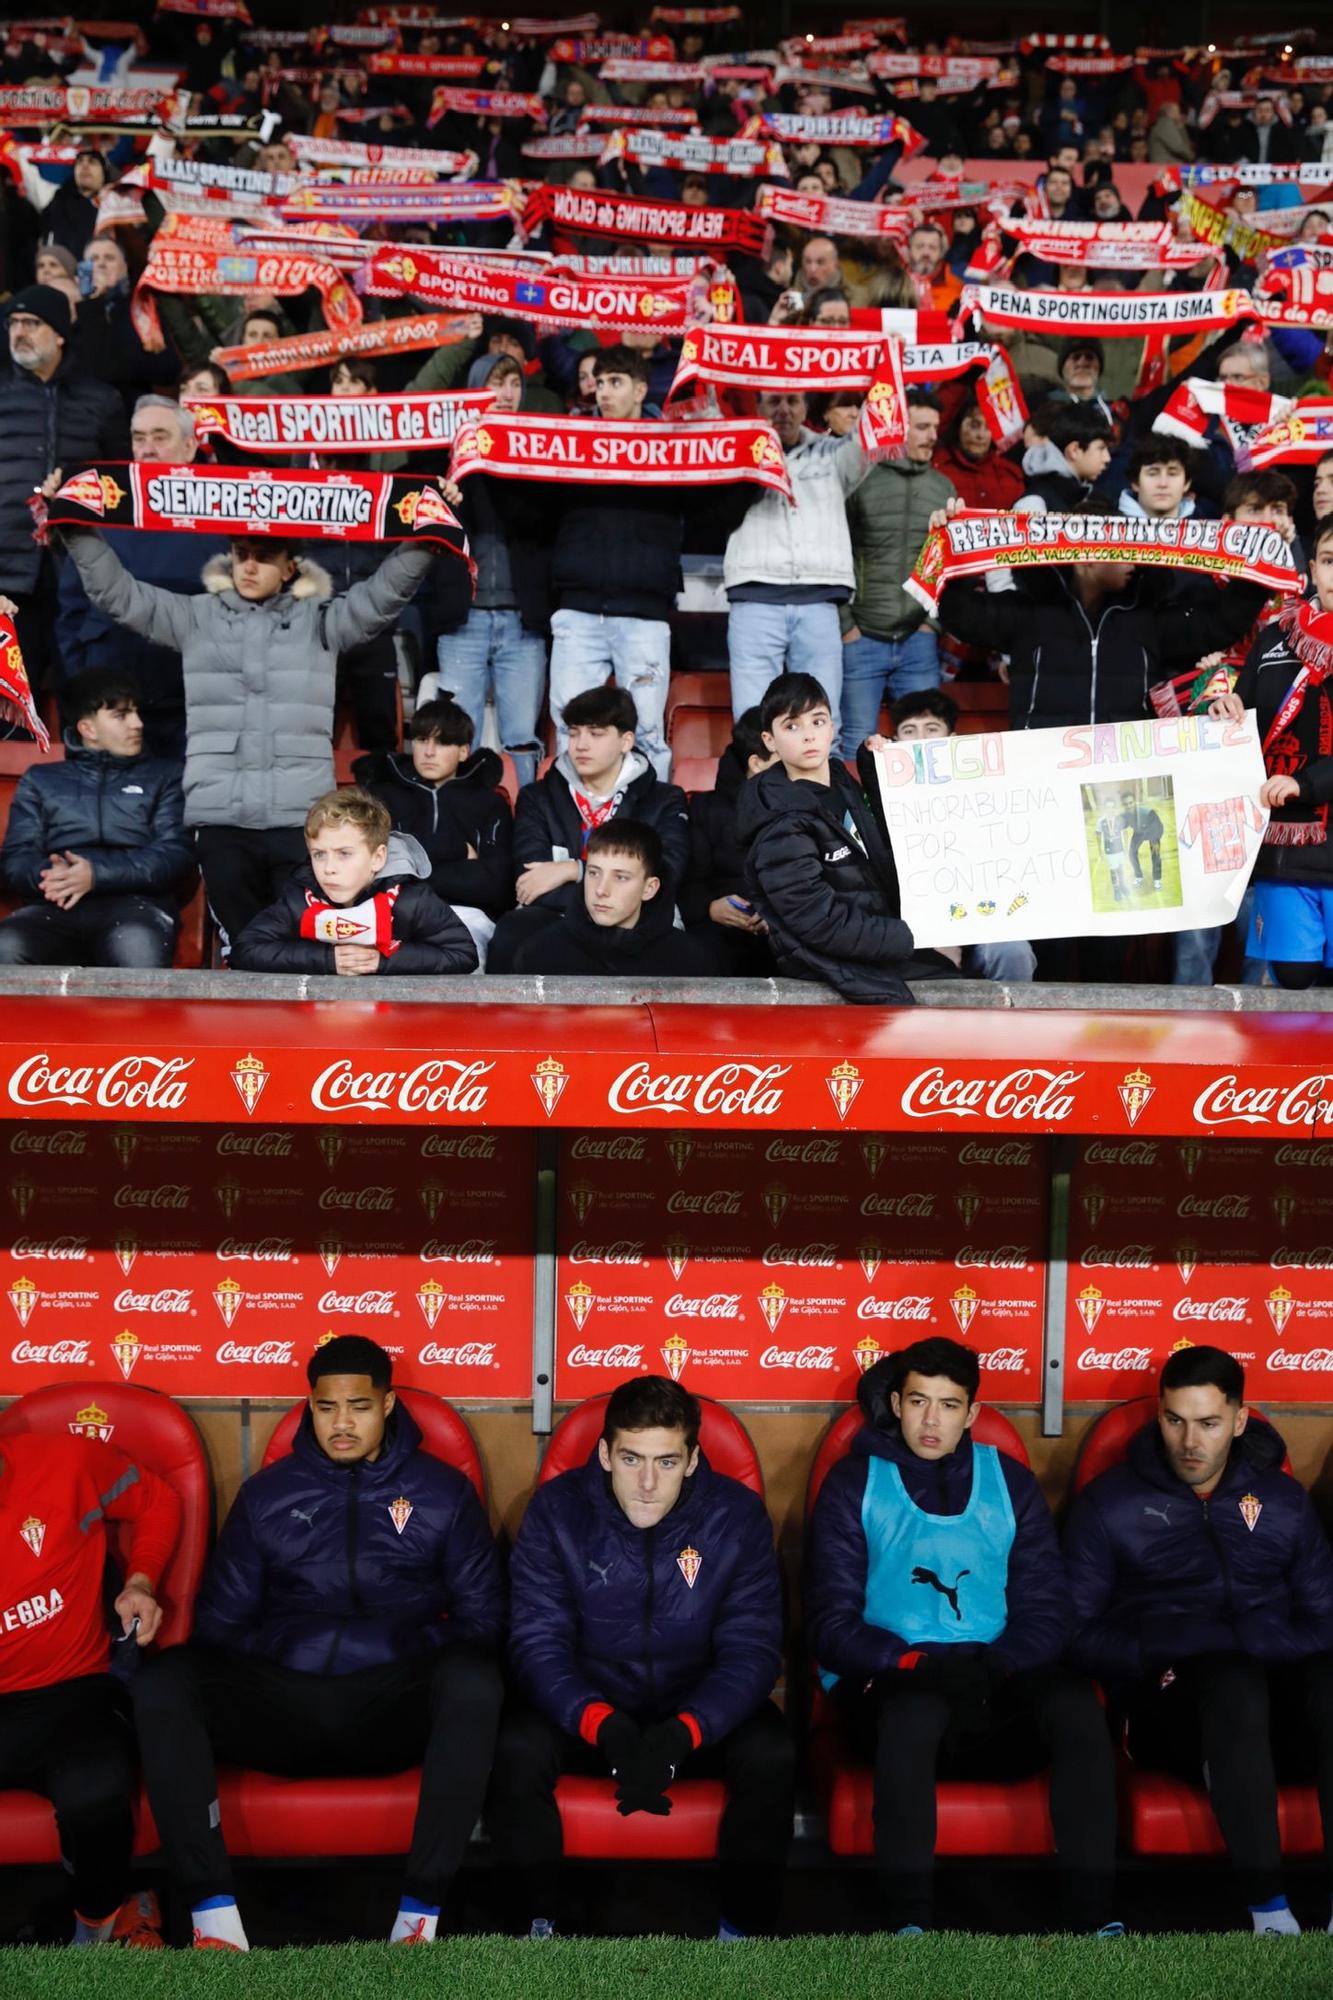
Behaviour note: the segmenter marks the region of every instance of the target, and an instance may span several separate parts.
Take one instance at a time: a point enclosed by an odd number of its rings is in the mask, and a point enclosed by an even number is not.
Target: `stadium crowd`
[[[220,964],[345,975],[502,971],[816,977],[856,1000],[908,1001],[907,979],[1113,977],[1211,984],[1222,948],[1225,976],[1308,987],[1333,957],[1325,822],[1333,789],[1333,705],[1324,682],[1333,614],[1333,466],[1315,400],[1328,394],[1330,60],[1261,33],[1232,48],[1113,50],[1096,34],[912,46],[897,20],[739,50],[737,8],[665,9],[623,33],[596,21],[451,21],[393,6],[311,33],[250,26],[244,8],[175,0],[135,42],[128,27],[14,24],[0,59],[0,259],[9,367],[0,381],[0,592],[41,710],[63,727],[64,761],[40,759],[8,789],[0,963],[168,966],[201,873]],[[938,949],[902,924],[893,856],[868,758],[884,736],[945,735],[979,706],[1014,729],[1258,705],[1271,814],[1235,941],[1216,931]],[[208,469],[320,485],[426,478],[454,539],[414,539],[399,497],[400,545],[385,554],[367,533],[305,537],[218,489],[179,512]],[[1276,527],[1308,585],[1281,608],[1255,580],[1097,558],[1099,519],[1175,524],[1219,517]],[[1086,559],[952,579],[933,607],[904,590],[930,533],[960,508],[1071,516]],[[1149,908],[1161,882],[1161,820],[1133,799],[1100,827],[1116,901]],[[663,476],[637,435],[744,429],[744,451]],[[727,622],[679,608],[685,564]],[[189,468],[188,484],[118,476],[127,464]],[[358,755],[333,761],[340,702]]]

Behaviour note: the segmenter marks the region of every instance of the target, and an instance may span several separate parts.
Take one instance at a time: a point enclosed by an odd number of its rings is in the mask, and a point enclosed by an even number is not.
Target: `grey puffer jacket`
[[[187,596],[143,584],[132,577],[96,532],[67,529],[64,540],[90,601],[110,618],[182,655],[187,713],[185,824],[261,828],[301,825],[312,801],[334,785],[332,745],[337,657],[391,627],[430,569],[434,551],[406,545],[393,550],[372,576],[333,598],[327,574],[309,559],[298,560],[298,576],[290,587],[262,603],[247,602],[231,587],[229,557],[215,557],[204,569],[204,595]]]

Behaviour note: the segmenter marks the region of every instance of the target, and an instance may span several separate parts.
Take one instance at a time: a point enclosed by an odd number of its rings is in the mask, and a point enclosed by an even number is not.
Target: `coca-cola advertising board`
[[[1045,1254],[1047,1145],[1036,1139],[730,1132],[629,1133],[602,1129],[565,1137],[560,1155],[557,1298],[557,1395],[577,1400],[637,1371],[666,1372],[704,1394],[743,1403],[828,1403],[853,1397],[860,1374],[884,1354],[932,1333],[962,1339],[981,1357],[983,1394],[993,1401],[1032,1402],[1039,1392]]]
[[[1080,1142],[1072,1181],[1068,1289],[1066,1398],[1100,1402],[1150,1392],[1164,1359],[1176,1348],[1207,1344],[1223,1348],[1245,1364],[1248,1394],[1276,1401],[1327,1401],[1333,1389],[1333,1148],[1316,1140],[1271,1145],[1244,1139],[1179,1140],[1134,1138]]]
[[[341,1332],[367,1333],[393,1353],[396,1379],[462,1400],[526,1401],[531,1393],[534,1150],[531,1133],[372,1128],[0,1123],[0,1313],[9,1323],[0,1345],[0,1395],[15,1395],[49,1381],[92,1379],[108,1371],[184,1398],[295,1396],[303,1392],[305,1362],[318,1343]]]

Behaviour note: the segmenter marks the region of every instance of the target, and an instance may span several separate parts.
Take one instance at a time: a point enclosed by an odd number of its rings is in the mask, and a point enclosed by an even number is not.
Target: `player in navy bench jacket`
[[[345,1777],[425,1766],[395,1941],[425,1942],[434,1936],[439,1906],[462,1858],[483,1802],[501,1701],[502,1584],[488,1520],[466,1475],[423,1451],[420,1429],[392,1393],[390,1355],[364,1336],[341,1336],[318,1348],[307,1369],[311,1392],[291,1453],[245,1482],[225,1522],[198,1601],[194,1640],[153,1660],[133,1684],[146,1781],[167,1860],[193,1908],[197,1943],[246,1948],[222,1831],[210,1806],[217,1796],[215,1758],[287,1775]]]
[[[1308,1494],[1281,1466],[1286,1447],[1271,1424],[1247,1421],[1243,1369],[1232,1355],[1198,1345],[1171,1355],[1161,1373],[1158,1417],[1135,1436],[1122,1464],[1094,1479],[1072,1509],[1065,1550],[1077,1619],[1073,1656],[1105,1681],[1115,1707],[1126,1714],[1134,1759],[1197,1782],[1206,1764],[1211,1802],[1258,1931],[1297,1929],[1283,1893],[1276,1795],[1277,1775],[1316,1777],[1330,1874],[1333,1880],[1333,1555]]]
[[[979,1371],[976,1355],[956,1341],[931,1337],[881,1360],[862,1377],[857,1395],[868,1420],[846,1457],[831,1468],[814,1507],[808,1544],[805,1604],[812,1648],[851,1742],[875,1763],[875,1852],[891,1928],[926,1928],[931,1912],[937,1774],[1011,1778],[1051,1766],[1051,1806],[1068,1923],[1079,1930],[1106,1926],[1112,1889],[1115,1817],[1111,1745],[1090,1685],[1061,1667],[1070,1621],[1069,1596],[1049,1511],[1032,1473],[993,1447],[972,1444]]]
[[[686,1390],[667,1378],[644,1377],[620,1385],[608,1403],[602,1440],[588,1462],[537,1489],[524,1517],[511,1562],[511,1667],[525,1706],[505,1719],[497,1755],[491,1814],[502,1861],[515,1871],[535,1926],[548,1927],[553,1920],[562,1832],[553,1792],[562,1769],[615,1775],[620,1812],[670,1813],[670,1786],[679,1774],[724,1776],[729,1796],[720,1839],[724,1922],[730,1931],[770,1924],[791,1829],[793,1750],[784,1720],[768,1698],[781,1664],[782,1609],[771,1527],[762,1499],[738,1482],[713,1470],[698,1451],[699,1404]]]

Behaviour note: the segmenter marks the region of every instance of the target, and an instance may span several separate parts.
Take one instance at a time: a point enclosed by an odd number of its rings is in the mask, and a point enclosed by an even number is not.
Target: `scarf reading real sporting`
[[[528,236],[549,221],[557,228],[583,234],[735,250],[754,256],[762,250],[765,233],[764,220],[754,212],[651,200],[598,191],[587,191],[543,184],[532,191],[523,212],[521,229]]]
[[[88,467],[72,475],[45,506],[41,527],[124,528],[149,532],[184,531],[239,536],[319,537],[353,541],[415,541],[435,543],[461,559],[470,561],[466,537],[434,478],[339,471],[278,472],[235,468],[119,463]],[[43,505],[38,501],[33,513],[40,519]]]
[[[479,417],[494,402],[493,392],[484,388],[445,393],[346,396],[182,398],[182,407],[192,414],[199,435],[221,437],[242,450],[261,452],[270,450],[363,453],[440,449],[450,445],[463,424]]]
[[[674,423],[490,415],[460,427],[453,444],[451,474],[460,482],[476,471],[506,477],[615,485],[704,485],[741,482],[756,484],[793,500],[784,454],[771,426],[756,420],[693,421]]]
[[[934,617],[941,594],[950,582],[994,568],[1011,570],[1055,564],[1121,562],[1199,571],[1257,584],[1272,592],[1297,593],[1303,587],[1286,544],[1274,528],[1224,519],[1171,521],[1056,514],[1019,514],[964,509],[928,536],[904,589]]]
[[[876,459],[899,455],[906,438],[906,410],[901,343],[882,334],[863,335],[807,329],[793,331],[745,326],[710,326],[693,329],[684,341],[669,399],[699,383],[725,388],[787,392],[866,390],[857,433],[866,455]]]

